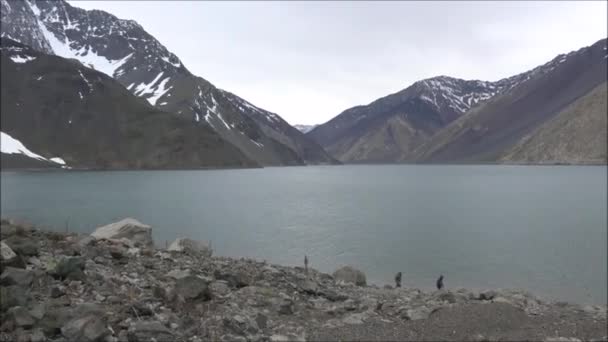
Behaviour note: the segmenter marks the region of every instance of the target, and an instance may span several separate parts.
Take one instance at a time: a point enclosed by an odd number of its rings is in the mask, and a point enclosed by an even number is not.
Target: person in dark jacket
[[[437,289],[440,290],[444,287],[443,280],[443,275],[440,275],[440,276],[437,281],[436,284]]]
[[[402,272],[398,272],[395,276],[395,287],[397,288],[401,287]]]

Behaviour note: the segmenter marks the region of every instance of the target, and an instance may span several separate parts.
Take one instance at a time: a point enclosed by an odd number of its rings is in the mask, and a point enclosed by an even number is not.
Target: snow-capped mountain
[[[346,110],[329,121],[316,127],[307,134],[318,142],[334,157],[344,162],[393,162],[407,160],[407,155],[451,123],[477,107],[491,102],[499,96],[527,86],[531,82],[553,73],[562,66],[586,53],[585,48],[565,54],[559,55],[550,61],[531,70],[511,77],[492,82],[476,80],[466,80],[445,76],[434,77],[416,82],[407,88],[398,92],[379,99],[367,105],[354,107]]]
[[[319,125],[312,125],[298,124],[292,126],[297,129],[303,133],[307,133]]]
[[[302,164],[305,160],[298,152],[264,133],[255,118],[268,113],[257,111],[255,106],[245,106],[249,103],[234,94],[227,98],[224,91],[217,88],[203,78],[193,75],[178,58],[134,21],[120,19],[104,11],[94,10],[88,11],[72,6],[64,1],[31,0],[21,1],[1,0],[2,14],[2,35],[31,46],[39,51],[77,60],[84,65],[113,77],[135,95],[147,100],[150,104],[190,122],[194,125],[208,125],[224,138],[252,159],[264,165]],[[307,160],[311,163],[332,161],[319,145],[309,142],[318,147],[315,157]],[[279,121],[278,115],[269,113],[267,127],[274,128],[272,122]],[[286,136],[287,140],[309,140],[299,133]]]
[[[221,137],[207,125],[195,125],[150,105],[147,101],[134,95],[114,79],[103,73],[84,66],[80,62],[37,51],[28,46],[3,36],[0,40],[1,84],[1,126],[2,139],[0,148],[2,168],[43,167],[65,167],[104,169],[148,169],[220,167],[255,167],[259,165]]]

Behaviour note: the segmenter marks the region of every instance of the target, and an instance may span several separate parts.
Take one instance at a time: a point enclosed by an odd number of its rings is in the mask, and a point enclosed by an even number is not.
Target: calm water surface
[[[606,167],[530,166],[385,166],[290,167],[241,170],[189,171],[63,172],[1,172],[1,215],[63,231],[67,221],[70,230],[88,233],[98,226],[126,217],[133,217],[153,226],[153,235],[158,246],[181,236],[212,241],[217,255],[249,257],[287,265],[302,265],[305,253],[313,267],[329,273],[341,265],[350,264],[364,270],[370,282],[380,285],[391,283],[394,273],[403,271],[403,285],[431,289],[437,276],[444,273],[447,287],[494,288],[523,288],[547,299],[560,299],[584,303],[605,304],[607,287],[607,220]]]

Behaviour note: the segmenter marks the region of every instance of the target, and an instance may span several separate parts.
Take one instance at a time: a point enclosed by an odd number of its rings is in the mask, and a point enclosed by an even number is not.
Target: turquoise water
[[[312,267],[328,272],[349,263],[363,270],[371,282],[380,285],[391,283],[395,272],[403,271],[403,285],[431,289],[437,276],[444,273],[446,287],[495,288],[523,288],[547,299],[560,299],[583,303],[605,304],[607,288],[607,225],[606,166],[498,166],[363,165],[349,166],[292,167],[236,170],[182,171],[66,172],[1,172],[1,213],[3,217],[17,218],[53,229],[90,233],[98,226],[126,217],[133,217],[153,226],[153,236],[158,246],[181,236],[212,241],[216,254],[237,257],[249,257],[289,265],[302,265],[306,253]]]

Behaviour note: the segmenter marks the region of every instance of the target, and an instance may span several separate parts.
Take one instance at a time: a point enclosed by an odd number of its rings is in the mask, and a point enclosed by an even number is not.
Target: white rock
[[[212,256],[212,250],[210,246],[200,241],[190,239],[186,238],[178,238],[173,242],[171,243],[167,250],[177,252],[181,252],[192,255],[200,255],[208,257]]]
[[[17,257],[17,256],[14,252],[8,245],[1,241],[0,242],[0,257],[2,262],[7,262]]]
[[[134,243],[139,243],[148,247],[153,247],[152,232],[151,227],[140,222],[132,218],[127,218],[120,221],[104,226],[98,228],[90,235],[98,239],[109,239],[116,240],[125,239]]]

